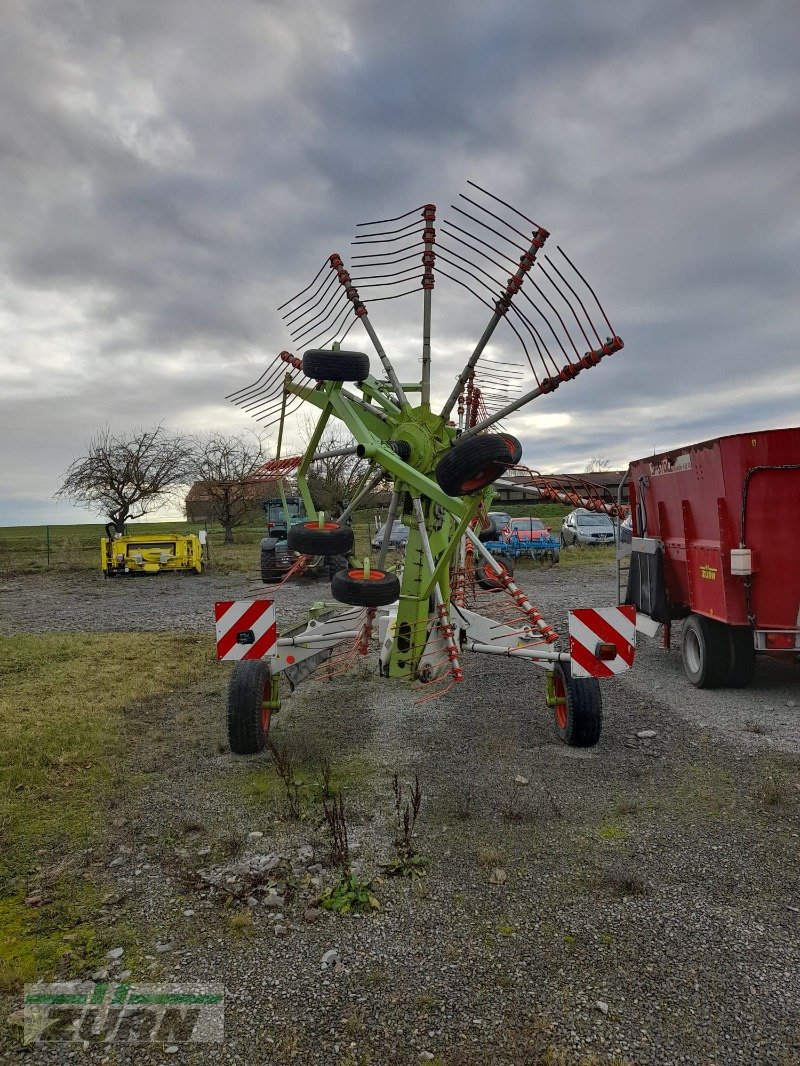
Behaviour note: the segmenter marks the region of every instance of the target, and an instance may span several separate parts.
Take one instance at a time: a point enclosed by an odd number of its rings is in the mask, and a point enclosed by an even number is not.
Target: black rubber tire
[[[499,435],[506,442],[511,459],[511,464],[516,465],[521,461],[522,455],[522,446],[519,440],[511,434],[504,433]]]
[[[309,350],[304,353],[302,361],[303,374],[315,380],[346,382],[360,382],[368,377],[370,367],[368,355],[360,352],[348,351]]]
[[[506,588],[498,578],[498,576],[486,560],[480,559],[476,561],[474,572],[475,579],[478,585],[484,589],[489,591]],[[509,577],[513,577],[514,571],[514,566],[511,559],[505,559],[503,560],[496,560],[499,564],[505,570]]]
[[[354,606],[376,607],[387,606],[398,599],[400,592],[400,582],[396,575],[375,570],[371,574],[380,575],[366,580],[355,575],[363,575],[363,569],[351,570],[344,569],[335,574],[331,583],[332,596],[339,602]]]
[[[478,538],[481,542],[498,541],[500,535],[496,525],[493,519],[489,519],[489,526],[485,529],[478,530]]]
[[[692,685],[698,688],[711,689],[722,685],[728,672],[729,653],[726,627],[719,622],[696,614],[690,614],[683,624],[682,641],[682,656],[685,675]]]
[[[267,584],[271,584],[279,582],[283,578],[277,568],[275,548],[268,550],[262,549],[260,559],[261,578],[263,583]]]
[[[752,629],[748,626],[725,626],[728,648],[728,655],[727,672],[722,683],[725,687],[744,688],[749,686],[753,678],[756,662],[756,655]]]
[[[599,681],[595,678],[572,678],[570,663],[557,662],[554,668],[554,678],[557,695],[564,694],[567,703],[556,707],[554,716],[556,731],[562,742],[572,747],[592,747],[598,743],[602,729],[602,697]]]
[[[470,437],[457,442],[439,461],[435,470],[435,477],[442,490],[449,495],[455,497],[477,493],[495,481],[513,464],[506,436],[489,435]]]
[[[328,556],[325,561],[329,581],[332,581],[336,573],[349,568],[349,560],[345,555],[336,555]]]
[[[268,662],[262,659],[237,662],[231,675],[228,692],[226,718],[228,742],[232,753],[240,755],[257,754],[265,748],[272,713],[264,708],[264,700],[270,696],[272,681]]]
[[[328,522],[321,529],[315,520],[305,523],[297,523],[290,528],[287,539],[289,549],[308,555],[350,555],[354,548],[354,534],[350,527]]]

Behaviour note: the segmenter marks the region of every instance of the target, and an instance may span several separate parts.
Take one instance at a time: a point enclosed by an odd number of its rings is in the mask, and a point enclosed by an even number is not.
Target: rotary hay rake
[[[441,695],[464,679],[462,661],[469,652],[524,658],[544,670],[547,705],[554,709],[557,734],[575,747],[596,744],[601,730],[601,695],[597,680],[626,670],[634,660],[635,628],[629,609],[577,610],[569,613],[569,651],[556,647],[558,635],[483,542],[493,536],[486,514],[497,485],[516,485],[524,474],[527,490],[539,498],[621,515],[613,498],[565,476],[544,476],[521,466],[521,443],[505,429],[504,421],[531,402],[550,393],[624,347],[590,285],[560,247],[552,257],[543,251],[550,232],[509,204],[470,182],[470,195],[461,194],[452,219],[436,230],[436,207],[430,203],[391,219],[359,224],[350,270],[339,253],[330,254],[310,284],[278,308],[302,358],[283,350],[257,381],[227,397],[277,433],[277,455],[259,471],[266,480],[293,476],[308,515],[317,514],[306,477],[314,461],[335,454],[354,453],[368,462],[358,490],[345,511],[290,527],[288,547],[304,555],[345,556],[349,563],[332,577],[332,597],[347,610],[316,604],[307,624],[279,636],[269,601],[230,601],[216,605],[219,658],[236,660],[228,696],[228,732],[232,751],[246,755],[263,749],[272,714],[280,707],[279,676],[283,674],[292,689],[310,675],[330,677],[345,673],[378,641],[380,675],[409,682],[419,690],[419,703]],[[437,274],[462,287],[489,309],[490,319],[438,414],[431,408],[431,310]],[[367,304],[417,295],[422,294],[421,379],[402,383],[374,327]],[[380,483],[393,485],[384,538],[376,559],[355,560],[353,533],[345,521],[366,495]],[[282,456],[286,420],[303,405],[317,408],[319,416],[304,456]],[[334,453],[316,451],[331,418],[342,421],[357,444]],[[390,533],[396,516],[411,528],[404,558],[394,571],[387,563]],[[374,377],[368,355],[341,347],[355,325],[363,328],[383,370]],[[488,346],[501,321],[511,329],[522,351],[514,360]]]

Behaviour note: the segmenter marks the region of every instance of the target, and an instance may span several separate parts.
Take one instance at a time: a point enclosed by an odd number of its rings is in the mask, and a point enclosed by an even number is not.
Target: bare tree
[[[156,427],[135,429],[115,436],[107,425],[89,440],[87,454],[73,461],[54,496],[87,506],[108,518],[118,533],[122,534],[126,521],[139,518],[155,510],[184,485],[189,475],[190,448],[185,437],[169,434],[160,423]]]
[[[311,494],[317,507],[332,515],[339,513],[351,502],[368,468],[368,461],[359,458],[354,454],[346,454],[319,460],[310,465],[308,476],[308,483]],[[355,447],[355,442],[346,431],[335,425],[329,425],[314,451],[320,453],[339,451]],[[361,507],[372,506],[378,485],[362,499]],[[313,423],[305,426],[304,436],[307,442],[313,431]]]
[[[266,440],[254,433],[226,434],[216,431],[193,440],[194,474],[208,502],[208,514],[223,526],[225,544],[233,543],[233,530],[244,523],[253,511],[259,499],[257,470],[266,460]]]
[[[594,455],[586,463],[585,468],[585,472],[598,472],[610,469],[610,459],[602,455]]]

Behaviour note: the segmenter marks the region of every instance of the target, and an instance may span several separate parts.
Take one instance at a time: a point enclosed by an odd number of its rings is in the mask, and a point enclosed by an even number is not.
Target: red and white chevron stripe
[[[634,606],[624,605],[615,608],[579,609],[569,612],[568,621],[572,676],[604,678],[623,672],[631,667],[635,656],[636,634],[636,610]],[[611,643],[617,648],[617,656],[611,659],[601,659],[595,654],[599,643]]]
[[[260,659],[276,644],[277,636],[274,603],[269,600],[248,600],[244,601],[220,601],[215,603],[216,641],[218,659],[232,661]]]

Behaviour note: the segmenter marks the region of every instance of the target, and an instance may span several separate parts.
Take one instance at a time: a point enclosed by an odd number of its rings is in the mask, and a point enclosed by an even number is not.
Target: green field
[[[0,575],[32,573],[48,570],[99,570],[99,544],[104,535],[104,525],[98,522],[88,524],[37,526],[18,526],[0,527]],[[248,572],[258,570],[257,544],[265,532],[263,525],[248,525],[235,529],[233,545],[223,545],[223,530],[217,523],[176,522],[137,522],[129,524],[128,533],[146,534],[188,533],[208,529],[210,566],[221,572]],[[496,503],[492,509],[506,510],[513,515],[534,515],[539,517],[557,533],[563,517],[571,509],[557,504],[524,505],[517,504],[506,507]],[[613,557],[613,549],[575,549],[566,553],[562,560],[566,565],[605,561]],[[374,515],[362,512],[355,518],[356,552],[359,556],[368,551],[370,535],[374,527]]]

